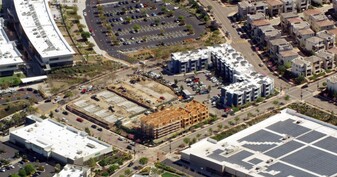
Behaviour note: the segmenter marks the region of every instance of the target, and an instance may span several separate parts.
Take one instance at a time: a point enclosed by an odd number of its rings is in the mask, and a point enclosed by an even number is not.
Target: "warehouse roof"
[[[12,131],[10,136],[17,136],[23,139],[28,143],[33,144],[38,147],[45,150],[43,151],[51,152],[55,153],[73,160],[83,157],[85,157],[101,152],[102,150],[111,149],[111,146],[90,136],[86,133],[73,128],[62,124],[50,119],[43,120],[39,119],[34,116],[28,116],[32,118],[37,121],[36,122],[22,128]]]

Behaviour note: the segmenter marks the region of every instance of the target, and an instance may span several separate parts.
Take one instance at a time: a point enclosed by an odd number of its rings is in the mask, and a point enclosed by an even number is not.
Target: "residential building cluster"
[[[192,100],[191,102],[187,103],[185,107],[173,107],[156,112],[155,112],[143,117],[140,119],[142,132],[146,135],[151,138],[156,139],[163,137],[182,130],[205,120],[208,119],[209,115],[208,107],[202,103]]]
[[[200,172],[204,174],[215,174],[219,176],[229,176],[228,173],[240,177],[252,176],[256,177],[271,176],[332,176],[337,173],[336,167],[337,163],[336,149],[337,145],[337,136],[336,138],[337,127],[310,117],[300,114],[293,110],[289,109],[284,109],[279,113],[226,138],[219,141],[210,138],[206,138],[192,145],[187,149],[181,151],[181,160],[186,161],[192,166]]]
[[[108,144],[89,136],[86,132],[80,131],[72,127],[62,124],[51,119],[41,119],[32,115],[27,117],[28,121],[26,121],[31,123],[24,127],[11,131],[9,137],[9,141],[20,146],[28,149],[46,158],[52,158],[62,163],[67,164],[72,164],[81,165],[85,162],[91,158],[95,158],[102,155],[112,152],[112,146]]]
[[[311,5],[311,0],[268,0],[264,1],[260,0],[251,0],[247,1],[242,1],[238,3],[238,15],[239,19],[243,20],[247,18],[249,14],[253,14],[262,13],[270,17],[277,16],[281,14],[281,13],[294,12],[300,12],[309,8],[310,3]]]
[[[53,67],[73,64],[73,54],[76,54],[71,47],[67,42],[58,28],[55,22],[52,14],[49,7],[48,0],[14,0],[16,1],[11,1],[12,3],[8,8],[10,19],[10,23],[13,23],[18,36],[20,40],[24,47],[24,55],[32,59],[36,60],[40,66],[42,70],[40,71],[49,71]]]
[[[232,84],[221,88],[221,94],[220,103],[224,106],[239,106],[255,100],[260,97],[265,97],[271,95],[274,91],[274,81],[270,78],[257,73],[252,65],[238,52],[234,48],[228,44],[223,44],[215,46],[201,49],[184,53],[181,52],[172,54],[171,60],[168,68],[172,73],[176,74],[205,69],[207,67],[195,67],[197,64],[185,64],[188,63],[204,63],[202,66],[212,65],[218,73],[220,77],[222,77],[224,81]],[[173,68],[184,68],[183,70],[175,69]]]
[[[10,41],[4,29],[4,19],[0,17],[0,76],[7,76],[11,75],[20,68],[24,64],[21,53],[18,50],[14,41]]]
[[[303,12],[303,17],[300,17],[296,12],[292,11],[280,14],[280,24],[282,31],[275,28],[271,24],[266,18],[265,14],[261,13],[252,14],[248,14],[247,17],[246,27],[250,34],[257,42],[263,46],[267,46],[270,55],[278,64],[291,66],[292,73],[297,76],[301,75],[307,77],[328,70],[335,68],[336,64],[336,51],[335,47],[337,31],[335,27],[335,22],[331,20],[323,13],[317,9],[308,9]],[[314,54],[313,56],[307,57],[303,57],[298,54],[298,48],[305,52]],[[288,42],[280,33],[285,33],[294,40]],[[298,45],[294,47],[292,43]]]

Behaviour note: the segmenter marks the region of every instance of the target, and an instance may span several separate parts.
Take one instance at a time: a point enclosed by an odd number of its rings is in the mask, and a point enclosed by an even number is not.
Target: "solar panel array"
[[[230,163],[239,165],[249,170],[268,177],[284,177],[288,176],[297,177],[326,176],[331,176],[337,173],[337,139],[326,134],[302,126],[300,122],[296,122],[290,118],[284,121],[279,121],[263,129],[257,131],[238,140],[241,144],[241,146],[247,149],[227,155],[228,156],[223,155],[225,151],[220,149],[215,150],[209,157],[221,162],[225,161]],[[267,163],[266,159],[261,158],[267,156],[274,161]],[[255,155],[257,151],[264,154],[264,156]],[[260,167],[260,171],[256,171],[256,167]]]

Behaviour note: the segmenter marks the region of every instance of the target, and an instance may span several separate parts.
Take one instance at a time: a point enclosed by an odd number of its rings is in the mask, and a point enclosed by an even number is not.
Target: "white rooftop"
[[[21,55],[19,51],[18,51],[16,47],[15,42],[11,42],[8,38],[3,28],[4,22],[2,18],[0,20],[0,66],[3,65],[13,65],[23,63],[23,60],[21,59]]]
[[[227,167],[224,169],[239,171],[250,176],[255,176],[259,177],[263,176],[276,177],[292,176],[293,177],[335,176],[337,173],[337,127],[317,120],[298,113],[290,109],[284,109],[279,113],[263,121],[220,141],[213,140],[208,138],[201,140],[182,152],[182,157],[196,156],[216,164]]]
[[[72,165],[67,164],[63,169],[61,169],[63,170],[53,176],[54,177],[82,177],[86,175],[84,175],[89,169],[86,167],[84,167]]]
[[[201,59],[208,59],[209,57],[209,53],[208,48],[204,48],[206,49],[200,49],[189,51],[183,52],[179,52],[173,53],[172,52],[171,57],[173,60],[177,60],[181,62],[194,61]]]
[[[34,47],[41,56],[43,58],[48,58],[74,54],[75,53],[64,38],[56,25],[48,5],[48,0],[15,0],[14,3],[17,15],[19,19],[21,25],[27,36]]]
[[[112,149],[111,146],[94,138],[87,135],[87,133],[80,131],[76,129],[59,123],[49,119],[45,119],[19,129],[12,131],[11,133],[26,140],[27,144],[29,142],[47,151],[51,151],[68,158],[73,160],[79,158],[89,156],[97,153],[108,148]]]

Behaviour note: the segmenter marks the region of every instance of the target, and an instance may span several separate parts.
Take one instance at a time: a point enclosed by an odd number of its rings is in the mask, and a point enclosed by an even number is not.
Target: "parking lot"
[[[104,17],[99,17],[99,11],[97,7],[97,0],[91,1],[87,0],[87,7],[85,13],[87,24],[96,42],[102,50],[107,51],[111,56],[119,57],[123,54],[117,51],[126,52],[142,49],[151,48],[163,45],[173,45],[181,43],[185,40],[196,39],[204,32],[205,26],[199,24],[201,23],[196,17],[192,16],[187,12],[172,5],[161,1],[157,2],[153,0],[144,0],[137,2],[133,0],[117,1],[118,0],[110,1],[104,0],[98,5],[103,7],[103,13]],[[107,34],[108,29],[101,24],[105,23],[112,27],[112,31],[116,37],[119,45],[112,41],[111,39]],[[193,33],[187,29],[187,25],[193,28]]]
[[[0,159],[8,160],[11,164],[7,166],[2,166],[0,172],[0,176],[7,177],[11,175],[16,173],[17,174],[19,170],[25,166],[25,165],[30,164],[34,165],[36,168],[40,166],[44,166],[44,171],[39,171],[37,172],[32,176],[37,177],[50,177],[54,175],[55,170],[53,166],[56,163],[53,161],[49,161],[47,164],[46,159],[42,158],[39,158],[35,153],[27,151],[23,148],[19,147],[8,142],[2,143],[1,141],[0,146],[1,151],[2,149],[2,153],[0,153]],[[15,153],[19,152],[20,150],[21,155],[25,155],[28,159],[24,161],[19,159],[15,159]]]
[[[20,100],[25,99],[33,99],[38,102],[43,100],[43,99],[37,90],[35,90],[31,88],[22,88],[17,91],[10,92],[6,93],[0,93],[0,104],[4,104],[9,102],[12,101]]]

